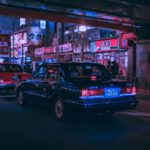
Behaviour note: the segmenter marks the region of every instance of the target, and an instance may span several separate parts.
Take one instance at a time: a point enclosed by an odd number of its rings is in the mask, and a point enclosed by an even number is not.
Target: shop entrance
[[[108,62],[112,63],[111,64],[111,66],[114,61],[118,64],[119,69],[118,71],[118,75],[124,76],[125,77],[127,76],[128,60],[128,52],[126,51],[121,51],[117,50],[119,51],[113,52],[99,53],[95,55],[96,62],[100,63],[107,67],[108,66]]]

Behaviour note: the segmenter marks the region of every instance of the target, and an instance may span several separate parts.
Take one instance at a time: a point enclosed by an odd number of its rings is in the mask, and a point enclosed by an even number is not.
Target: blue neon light
[[[107,98],[105,99],[112,98],[117,98],[122,97],[135,96],[137,94],[120,94],[119,96],[115,97],[107,97],[103,95],[89,96],[80,96],[81,99],[87,100],[91,99],[95,99],[104,98],[102,99]]]

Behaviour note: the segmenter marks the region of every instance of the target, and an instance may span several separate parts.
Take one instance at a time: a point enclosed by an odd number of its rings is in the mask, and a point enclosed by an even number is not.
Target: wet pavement
[[[36,106],[30,105],[24,108],[20,107],[15,100],[8,100],[0,99],[0,150],[28,150],[32,149],[39,150],[53,150],[57,149],[66,150],[75,150],[79,149],[84,150],[106,150],[104,149],[110,150],[114,149],[123,150],[150,150],[150,110],[150,102],[148,101],[140,100],[139,106],[135,110],[116,113],[111,117],[107,117],[99,114],[100,115],[85,116],[73,118],[67,121],[60,121],[55,119],[52,115],[49,110]]]

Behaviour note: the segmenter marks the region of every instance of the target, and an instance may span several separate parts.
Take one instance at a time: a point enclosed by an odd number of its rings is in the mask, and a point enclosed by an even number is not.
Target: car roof
[[[46,63],[46,65],[73,65],[80,64],[78,65],[82,64],[93,65],[99,65],[104,66],[102,64],[93,62],[59,62],[61,63],[57,62],[55,63]]]
[[[9,62],[0,62],[0,66],[1,64],[8,65],[18,65],[20,64]]]

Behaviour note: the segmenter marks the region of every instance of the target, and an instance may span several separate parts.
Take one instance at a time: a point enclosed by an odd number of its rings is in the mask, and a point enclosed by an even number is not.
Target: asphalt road
[[[16,101],[12,100],[6,100],[0,99],[0,150],[53,150],[57,149],[64,150],[115,150],[113,149],[122,150],[150,150],[150,112],[142,112],[137,110],[118,113],[114,114],[113,117],[107,117],[100,115],[87,116],[76,118],[66,121],[59,121],[52,117],[52,115],[49,111],[44,109],[37,106],[30,106],[23,108],[18,105]]]

